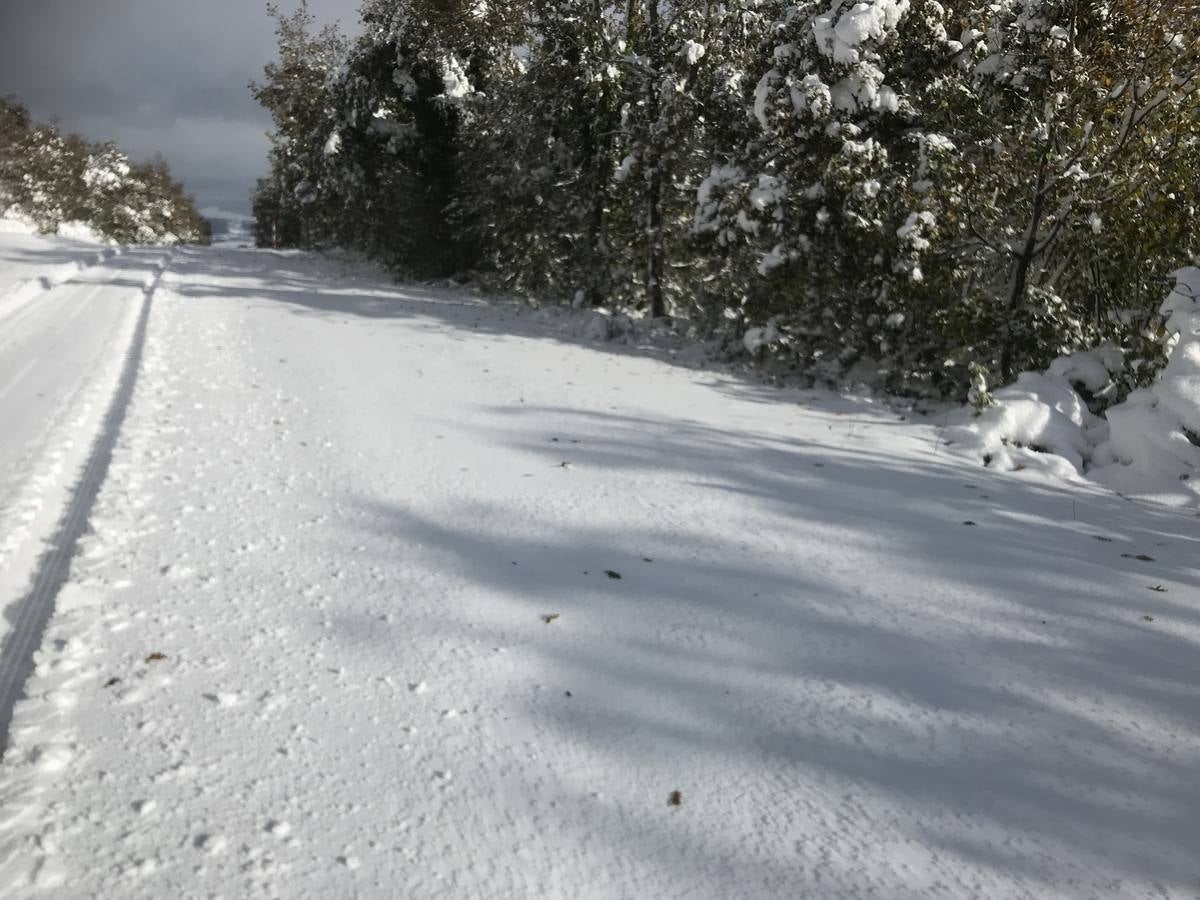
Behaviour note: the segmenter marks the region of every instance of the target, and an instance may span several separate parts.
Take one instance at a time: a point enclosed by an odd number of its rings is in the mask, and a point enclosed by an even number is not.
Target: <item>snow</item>
[[[780,334],[774,322],[770,322],[764,327],[754,327],[747,329],[743,336],[743,345],[747,351],[752,354],[769,345],[779,340]]]
[[[697,188],[696,205],[693,224],[694,230],[698,233],[718,231],[722,228],[719,219],[722,206],[722,194],[739,183],[744,177],[743,171],[738,167],[729,165],[711,166],[710,172],[700,183]]]
[[[26,217],[15,215],[5,215],[0,217],[0,234],[9,235],[32,235],[37,233],[37,228],[36,223]]]
[[[909,0],[865,0],[851,5],[843,0],[834,0],[828,12],[814,19],[813,33],[821,52],[841,64],[858,64],[864,55],[859,48],[869,41],[881,41],[894,30],[909,8]]]
[[[896,234],[900,241],[918,252],[929,248],[931,242],[923,235],[936,227],[936,218],[929,210],[910,213],[904,225],[897,229]]]
[[[104,237],[87,223],[76,221],[62,222],[57,228],[56,235],[62,238],[91,243],[108,243]],[[152,241],[154,236],[152,233],[147,233],[147,239]]]
[[[635,325],[618,340],[587,341],[584,311],[531,310],[450,290],[394,286],[353,266],[307,255],[217,248],[179,250],[150,293],[144,353],[113,455],[12,723],[0,776],[0,896],[625,897],[1190,897],[1195,885],[1197,707],[1193,691],[1200,627],[1188,601],[1200,583],[1194,519],[1085,484],[1052,486],[946,452],[936,428],[880,401],[771,388],[719,369],[694,367]],[[134,279],[95,270],[103,295]],[[130,341],[124,331],[106,342],[119,357]],[[59,314],[84,301],[68,286]]]
[[[335,156],[340,152],[341,144],[341,132],[336,129],[331,132],[324,145],[323,152],[324,156]]]
[[[449,100],[460,100],[470,94],[473,89],[465,69],[460,61],[452,53],[443,58],[442,65],[443,97]]]
[[[84,222],[69,221],[60,223],[54,236],[75,244],[106,244],[110,243],[100,234]],[[39,232],[36,223],[18,210],[9,208],[0,219],[0,235],[35,235]],[[5,279],[0,285],[12,285],[11,279]],[[61,246],[68,246],[71,244],[62,243]],[[0,278],[4,274],[0,270]]]

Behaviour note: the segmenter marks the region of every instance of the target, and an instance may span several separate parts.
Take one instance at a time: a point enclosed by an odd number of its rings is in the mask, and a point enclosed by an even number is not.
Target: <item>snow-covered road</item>
[[[24,235],[4,235],[0,241],[0,422],[0,508],[28,480],[19,474],[44,451],[57,416],[73,411],[76,392],[101,374],[99,370],[111,359],[111,349],[128,339],[127,328],[141,291],[128,289],[128,275],[143,261],[135,254],[133,259],[114,258],[115,254],[84,244]]]
[[[177,253],[154,294],[137,382],[104,483],[14,721],[0,776],[0,896],[512,897],[619,898],[1196,897],[1200,883],[1200,529],[1191,514],[1145,507],[1087,487],[1062,488],[972,467],[940,449],[935,431],[879,404],[773,389],[678,364],[657,350],[575,342],[513,306],[487,306],[464,294],[392,287],[304,255],[198,248]],[[132,334],[132,308],[90,327]]]
[[[91,463],[94,483],[102,472],[93,462],[94,442],[113,397],[121,361],[130,345],[134,323],[148,284],[167,254],[157,250],[135,250],[126,254],[85,241],[6,233],[0,235],[0,605],[6,612],[0,624],[0,731],[5,731],[49,607],[54,584],[60,581],[70,547],[64,546],[58,554],[45,554],[47,542],[70,543],[61,527],[64,509],[75,511],[74,532],[87,522],[78,472]]]

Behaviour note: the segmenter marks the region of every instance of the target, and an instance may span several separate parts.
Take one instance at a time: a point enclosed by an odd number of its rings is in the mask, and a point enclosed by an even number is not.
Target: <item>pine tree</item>
[[[343,199],[327,189],[323,182],[324,162],[333,114],[330,82],[344,56],[345,42],[334,27],[328,26],[313,33],[314,19],[303,0],[293,14],[284,16],[276,4],[268,4],[268,13],[275,19],[279,58],[265,65],[263,82],[249,85],[254,97],[272,116],[270,176],[258,183],[254,197],[254,211],[261,237],[284,246],[313,246],[336,241],[337,223],[345,211]]]
[[[941,205],[937,171],[954,152],[952,141],[926,127],[923,113],[950,55],[941,5],[924,0],[810,0],[785,9],[760,51],[759,76],[746,89],[756,127],[734,159],[714,167],[698,196],[697,227],[727,245],[746,244],[755,249],[755,267],[764,281],[746,291],[750,319],[778,319],[775,330],[816,376],[836,380],[857,364],[856,376],[871,381],[885,379],[893,388],[912,387],[929,379],[926,312],[934,303],[924,261],[934,245]]]

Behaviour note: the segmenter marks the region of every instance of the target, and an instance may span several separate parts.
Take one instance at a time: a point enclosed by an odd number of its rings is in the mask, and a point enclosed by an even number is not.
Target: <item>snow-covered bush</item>
[[[1171,493],[1189,489],[1200,497],[1200,268],[1189,268],[1176,273],[1177,285],[1161,308],[1167,332],[1172,335],[1167,365],[1152,386],[1131,393],[1124,402],[1107,411],[1108,438],[1092,452],[1093,477],[1124,491]]]
[[[1006,469],[1035,468],[1068,479],[1083,475],[1127,493],[1153,495],[1178,501],[1200,500],[1200,268],[1189,268],[1173,273],[1177,284],[1161,307],[1169,360],[1155,382],[1096,415],[1090,407],[1097,406],[1113,391],[1123,365],[1122,353],[1111,347],[1056,359],[1045,373],[1022,373],[1015,384],[993,392],[994,404],[982,411],[964,410],[945,436],[952,445],[991,466]]]
[[[1004,470],[1036,468],[1067,478],[1082,474],[1096,444],[1107,436],[1107,427],[1103,419],[1092,412],[1082,394],[1099,395],[1110,388],[1122,362],[1120,352],[1111,347],[1096,351],[1085,351],[1056,359],[1046,372],[1023,372],[1015,383],[992,392],[991,403],[982,409],[968,408],[958,415],[960,424],[947,430],[947,438],[961,449],[973,453],[989,466]]]

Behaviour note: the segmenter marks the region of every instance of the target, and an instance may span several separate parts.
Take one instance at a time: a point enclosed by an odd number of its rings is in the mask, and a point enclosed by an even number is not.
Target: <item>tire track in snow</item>
[[[102,421],[100,432],[69,498],[54,534],[40,560],[29,591],[17,604],[16,619],[0,650],[0,733],[3,737],[0,754],[7,750],[10,725],[15,704],[22,696],[25,684],[34,668],[33,656],[38,647],[60,590],[67,580],[77,542],[84,532],[100,486],[105,479],[117,439],[137,381],[154,294],[174,256],[173,250],[158,263],[154,276],[143,290],[142,305],[113,399]]]

